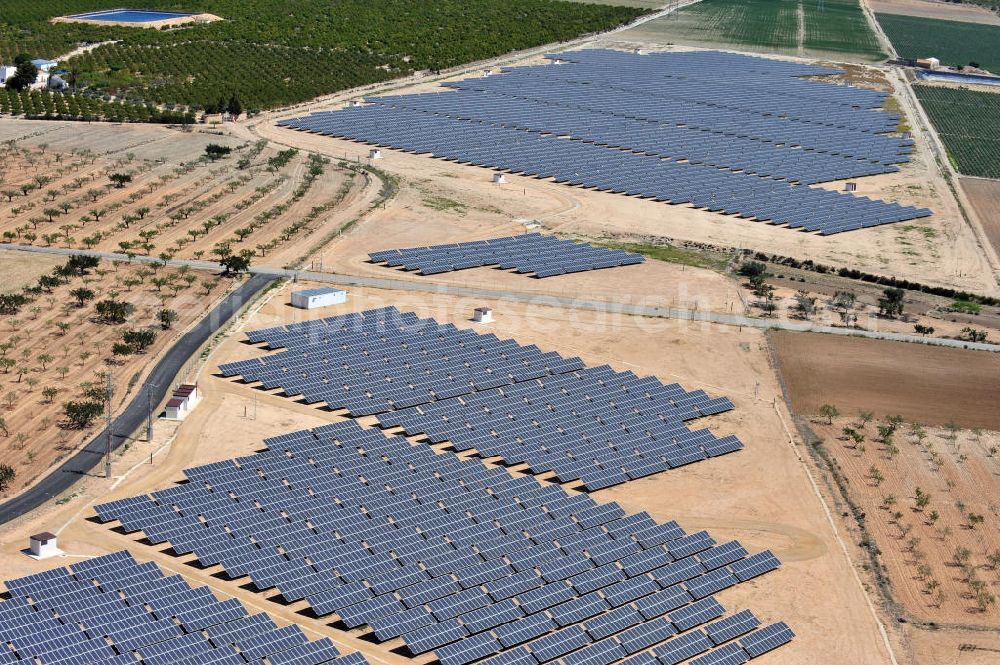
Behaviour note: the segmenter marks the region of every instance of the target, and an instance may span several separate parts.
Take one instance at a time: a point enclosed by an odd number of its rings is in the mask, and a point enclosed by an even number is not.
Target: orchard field
[[[87,261],[81,256],[61,263],[24,288],[0,295],[0,460],[14,470],[15,478],[0,490],[0,496],[8,496],[28,485],[56,463],[89,441],[102,426],[106,403],[105,376],[112,375],[114,388],[111,398],[116,409],[143,390],[142,374],[154,357],[170,345],[185,328],[205,314],[231,286],[230,281],[182,269],[143,266],[136,263]]]
[[[218,260],[230,255],[245,255],[255,262],[267,258],[282,264],[301,255],[303,244],[355,195],[360,176],[325,159],[291,150],[279,150],[263,142],[220,147],[231,151],[214,159],[191,148],[190,158],[177,163],[139,158],[129,151],[113,159],[84,149],[67,154],[42,147],[20,148],[15,141],[3,144],[0,154],[7,166],[0,181],[0,204],[7,209],[0,219],[0,239],[6,243],[102,250],[149,257]]]
[[[949,155],[958,171],[966,175],[990,178],[1000,178],[1000,94],[926,85],[915,85],[913,89],[944,143]]]
[[[63,58],[82,43],[111,42],[61,62],[80,87],[130,101],[182,106],[195,110],[214,106],[236,94],[245,109],[260,109],[296,103],[339,90],[404,76],[419,70],[437,70],[522,49],[610,29],[649,11],[641,8],[582,4],[553,0],[345,0],[300,0],[292,6],[280,0],[202,0],[197,9],[223,18],[215,23],[163,30],[49,22],[54,17],[122,6],[118,0],[54,0],[42,3],[2,0],[0,4],[0,61],[9,62],[18,52],[45,58]],[[135,8],[177,9],[176,2],[149,0]]]

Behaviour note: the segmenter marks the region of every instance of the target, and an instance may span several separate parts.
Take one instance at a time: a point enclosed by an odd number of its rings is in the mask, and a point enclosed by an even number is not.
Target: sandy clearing
[[[977,217],[987,237],[992,244],[996,252],[1000,255],[1000,181],[975,178],[964,178],[959,178],[960,187],[969,201],[972,213]]]
[[[49,273],[54,267],[66,262],[61,257],[38,255],[24,255],[8,252],[4,252],[0,257],[0,293],[10,293],[18,291],[23,287],[34,284],[41,275]]]

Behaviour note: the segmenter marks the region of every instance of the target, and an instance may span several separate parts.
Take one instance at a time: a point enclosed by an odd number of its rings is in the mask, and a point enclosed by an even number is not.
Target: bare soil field
[[[34,284],[41,275],[49,273],[54,267],[63,263],[65,259],[55,256],[4,253],[0,255],[0,293],[11,293],[19,291],[24,286]]]
[[[10,496],[31,484],[55,464],[91,439],[103,424],[103,412],[86,425],[71,423],[62,410],[65,402],[85,402],[96,401],[86,392],[93,387],[99,395],[104,389],[103,377],[110,372],[114,385],[113,403],[116,409],[144,388],[142,376],[153,360],[214,304],[231,286],[230,282],[171,268],[152,269],[125,263],[113,265],[108,261],[86,275],[68,278],[60,284],[49,286],[16,314],[0,315],[0,358],[4,362],[0,380],[0,417],[5,425],[0,440],[0,457],[17,471],[17,478],[0,497]],[[142,351],[123,355],[114,352],[125,331],[156,329],[155,341]],[[129,303],[135,310],[125,323],[103,323],[96,312],[94,304],[105,299]],[[176,318],[165,331],[157,318],[162,309],[172,310]],[[87,298],[75,295],[80,288],[90,292]],[[4,263],[12,254],[4,252],[0,259]]]
[[[973,4],[960,4],[943,2],[936,0],[866,0],[868,4],[875,13],[888,13],[938,19],[1000,25],[1000,15],[984,7]]]
[[[983,228],[985,233],[996,252],[1000,254],[1000,181],[975,178],[959,178],[960,187],[968,199],[975,214]]]
[[[851,414],[864,410],[882,414],[897,414],[909,421],[917,421],[927,425],[942,425],[951,421],[967,428],[1000,429],[1000,412],[997,408],[997,397],[1000,393],[1000,354],[828,335],[791,333],[776,330],[771,336],[791,400],[793,410],[800,414],[815,414],[823,404],[834,404],[842,413]]]
[[[765,620],[787,619],[797,633],[795,642],[767,657],[774,665],[822,664],[835,649],[848,662],[870,665],[890,663],[878,626],[788,434],[778,383],[770,368],[764,335],[755,331],[566,310],[501,301],[493,303],[497,321],[479,329],[581,357],[590,364],[605,363],[732,397],[737,409],[705,423],[719,433],[736,432],[748,445],[738,454],[662,474],[596,494],[599,500],[618,500],[629,511],[648,510],[657,518],[677,517],[687,529],[709,528],[717,538],[738,538],[752,549],[772,548],[784,562],[781,570],[720,595],[720,601],[729,609],[748,607]],[[217,364],[260,354],[234,333],[213,352],[198,379],[205,399],[180,427],[167,450],[152,466],[144,464],[99,500],[135,495],[179,479],[182,468],[253,451],[265,436],[336,419],[334,414],[212,376]],[[214,569],[198,570],[163,549],[141,545],[139,535],[123,536],[85,519],[97,494],[74,498],[72,507],[53,507],[4,531],[0,567],[21,573],[56,565],[29,561],[19,553],[25,533],[45,525],[61,527],[60,545],[72,554],[94,554],[127,546],[140,560],[152,559],[197,580],[343,643],[358,647],[378,663],[410,662],[382,647],[357,640],[355,635],[295,613],[300,605],[281,606],[239,585],[213,577]],[[332,315],[390,304],[466,328],[472,307],[483,303],[445,296],[431,298],[416,293],[355,289],[346,305],[308,313],[287,305],[288,285],[241,325],[248,330],[281,322]],[[772,481],[758,482],[765,472]]]

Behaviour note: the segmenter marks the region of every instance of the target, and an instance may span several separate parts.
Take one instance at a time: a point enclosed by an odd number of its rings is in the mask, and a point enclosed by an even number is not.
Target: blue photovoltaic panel
[[[434,450],[349,420],[267,439],[267,450],[232,461],[186,470],[190,482],[153,492],[138,502],[118,500],[95,508],[103,520],[119,519],[128,529],[159,530],[167,542],[184,541],[199,559],[207,547],[230,578],[247,576],[258,589],[294,587],[316,613],[339,616],[349,627],[368,625],[377,642],[400,637],[413,654],[432,652],[446,665],[465,665],[523,645],[542,662],[571,654],[583,665],[676,643],[674,634],[717,619],[723,610],[712,598],[697,601],[684,589],[718,582],[723,573],[738,583],[725,566],[709,572],[693,558],[699,553],[746,554],[734,544],[718,545],[704,532],[689,535],[673,521],[659,524],[647,514],[629,515],[615,503],[598,503],[588,494],[573,494],[529,476],[513,477],[505,469]],[[232,648],[256,657],[268,650],[312,652],[295,627],[279,628],[264,615],[204,624],[208,639],[176,644],[187,651]],[[135,597],[166,616],[190,617],[187,601],[159,591]],[[605,584],[587,591],[569,582],[598,569],[618,569],[622,575],[593,577]],[[663,584],[654,573],[690,562],[683,583]],[[712,637],[746,635],[748,625],[741,618],[739,627],[726,624],[710,627]],[[14,597],[38,597],[30,579],[11,584]],[[673,547],[694,549],[683,559],[655,569]],[[182,658],[180,647],[151,650],[151,659]],[[108,566],[90,570],[82,563],[87,579],[102,580]],[[163,578],[179,594],[195,593],[172,578]]]
[[[783,621],[760,629],[741,639],[740,644],[745,651],[752,657],[756,657],[781,646],[792,640],[795,635]]]
[[[72,663],[137,662],[132,652],[137,652],[148,665],[232,665],[265,658],[273,665],[317,665],[339,657],[339,653],[328,639],[310,643],[296,625],[279,628],[264,614],[249,616],[236,599],[219,602],[207,587],[192,587],[178,575],[166,576],[154,563],[139,564],[124,550],[4,583],[12,597],[0,603],[0,663],[39,662],[43,665],[67,665]],[[367,665],[364,657],[354,652],[341,665]]]
[[[603,248],[535,233],[455,244],[378,251],[368,254],[373,263],[383,263],[389,267],[401,267],[406,270],[415,270],[424,276],[483,266],[497,266],[506,269],[514,268],[519,273],[533,273],[540,278],[570,273],[642,263],[644,259],[641,255],[620,250]]]
[[[402,427],[409,435],[423,435],[432,443],[448,441],[458,451],[474,450],[482,457],[499,456],[508,464],[526,463],[535,474],[553,472],[560,482],[578,482],[593,491],[743,448],[736,436],[717,437],[707,429],[690,430],[687,422],[734,408],[730,400],[627,372],[617,372],[606,366],[588,367],[580,360],[447,325],[388,307],[248,333],[250,340],[284,352],[222,365],[219,372],[270,388],[281,387],[288,396],[302,394],[309,403],[325,402],[330,409],[348,409],[353,416],[378,415],[381,427]],[[616,516],[597,509],[579,518],[584,528],[612,520]],[[644,535],[652,541],[669,542],[674,527],[661,524],[662,530]],[[307,595],[294,584],[277,585],[291,602]],[[355,603],[364,600],[365,590],[331,590],[330,594],[358,593]],[[622,551],[602,564],[628,555]],[[626,570],[634,575],[633,564],[626,562]]]
[[[411,152],[591,189],[692,206],[721,214],[827,235],[928,216],[930,211],[809,186],[811,184],[896,172],[913,151],[913,141],[896,133],[899,115],[882,110],[888,94],[844,85],[831,85],[816,77],[841,73],[835,69],[787,63],[777,66],[761,58],[710,51],[637,54],[607,50],[585,50],[549,56],[565,63],[511,68],[498,75],[446,83],[450,91],[368,98],[365,105],[281,121],[282,126]],[[453,264],[431,263],[425,274],[480,265],[475,258]],[[558,263],[539,277],[566,273]]]

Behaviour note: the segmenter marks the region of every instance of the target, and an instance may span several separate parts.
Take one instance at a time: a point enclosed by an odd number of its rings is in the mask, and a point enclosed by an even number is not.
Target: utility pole
[[[107,375],[106,395],[107,399],[107,415],[106,438],[105,478],[109,480],[112,478],[112,463],[111,459],[112,449],[113,423],[113,388],[111,371]]]

